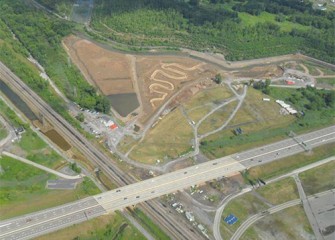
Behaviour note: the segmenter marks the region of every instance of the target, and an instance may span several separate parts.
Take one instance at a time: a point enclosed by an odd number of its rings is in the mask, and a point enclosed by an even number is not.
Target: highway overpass
[[[104,193],[78,201],[57,207],[0,222],[0,239],[28,239],[72,225],[107,213],[143,202],[147,200],[183,189],[192,185],[197,184],[223,176],[227,176],[252,166],[256,166],[262,164],[301,152],[305,151],[304,145],[315,147],[335,141],[335,125],[327,128],[299,136],[294,139],[291,138],[258,148],[207,162],[172,172],[156,177],[129,185]]]

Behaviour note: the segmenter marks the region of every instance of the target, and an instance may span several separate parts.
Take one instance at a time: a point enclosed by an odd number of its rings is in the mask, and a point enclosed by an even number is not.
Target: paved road
[[[293,176],[296,183],[301,201],[302,201],[304,209],[305,212],[309,222],[313,230],[314,234],[318,240],[324,240],[324,238],[319,230],[320,228],[317,221],[315,216],[313,212],[308,199],[305,193],[300,180],[297,174]]]
[[[157,179],[157,182],[153,182],[149,183],[146,181],[137,184],[135,189],[129,190],[128,186],[119,194],[119,198],[115,199],[117,193],[112,191],[101,196],[101,199],[96,198],[106,211],[110,211],[141,202],[176,190],[220,176],[241,170],[248,166],[256,165],[275,160],[281,157],[304,151],[303,147],[293,139],[289,139],[279,143],[249,151],[230,157],[218,159],[207,163],[208,165],[201,165],[171,173],[176,175],[163,174],[164,179]],[[65,136],[70,139],[75,146],[102,169],[121,186],[127,184],[134,183],[133,179],[125,174],[111,163],[109,158],[98,150],[88,141],[83,137],[69,124],[56,113],[32,91],[4,66],[0,64],[0,77],[7,80],[6,82],[16,89],[20,89],[21,95],[27,101],[36,106],[53,125]],[[150,204],[145,205],[147,211],[151,212],[151,216],[164,223],[165,228],[169,229],[174,238],[181,239],[202,239],[201,235],[189,231],[185,231],[185,227],[182,223],[172,224],[173,218],[167,214],[162,214],[164,210],[160,203],[151,201]],[[15,223],[5,226],[7,230],[1,231],[0,237],[13,237],[7,239],[15,239],[15,235],[23,233],[26,238],[30,238],[32,234],[42,234],[46,232],[41,226],[48,226],[51,224],[49,220],[45,220],[41,223],[39,219],[34,219],[27,223],[33,226],[26,228],[19,226],[15,227]],[[303,142],[315,146],[335,140],[335,126],[332,127],[308,134],[303,135],[299,137]],[[57,225],[53,225],[52,229],[46,228],[50,231],[68,226],[77,221],[83,221],[86,219],[81,217],[76,210],[68,212],[66,216],[60,216],[57,218],[70,218],[66,221],[59,221]],[[95,207],[102,207],[98,205],[90,205],[89,210],[96,214]],[[54,222],[52,213],[46,212]],[[76,202],[74,204],[73,209],[77,208]],[[103,197],[109,195],[111,199]],[[181,178],[183,181],[176,181]]]
[[[224,199],[222,204],[216,211],[213,227],[213,234],[215,239],[218,240],[222,240],[221,234],[220,231],[220,225],[223,211],[225,207],[230,201],[239,196],[242,195],[247,192],[251,191],[254,188],[246,188],[234,195],[230,195],[226,198]],[[269,184],[291,176],[308,170],[319,166],[335,160],[335,156],[333,156],[322,160],[308,165],[295,170],[291,172],[272,179],[266,181],[267,184]]]
[[[244,232],[253,224],[264,217],[269,215],[283,210],[287,208],[295,206],[301,204],[301,200],[300,199],[296,199],[273,207],[268,209],[269,210],[262,211],[262,212],[252,216],[245,221],[236,231],[232,237],[231,240],[236,240],[240,239]],[[331,190],[323,192],[307,197],[310,198],[321,197],[330,193],[334,191],[335,190]],[[318,236],[317,235],[317,239],[324,239],[322,238],[318,238]]]
[[[47,104],[33,91],[25,84],[3,64],[0,61],[0,78],[6,83],[27,103],[39,111],[55,128],[58,132],[70,142],[95,165],[99,167],[106,175],[110,179],[115,182],[118,186],[122,186],[136,182],[134,178],[121,170],[117,166],[109,157],[98,149],[57,113]],[[164,208],[157,199],[149,202],[145,202],[141,204],[141,208],[152,218],[166,230],[173,239],[202,239],[203,237],[198,231],[189,231],[189,225],[185,219],[180,219],[177,221],[171,214],[161,214],[164,210]]]
[[[284,140],[280,142],[270,145],[266,147],[255,149],[251,152],[256,155],[252,157],[250,150],[237,155],[244,157],[237,160],[229,156],[176,171],[107,192],[76,202],[50,210],[42,211],[36,214],[32,214],[21,217],[0,222],[0,233],[1,231],[0,239],[22,239],[23,234],[28,239],[34,235],[42,234],[52,230],[63,228],[77,222],[87,220],[82,216],[86,214],[90,217],[94,216],[130,206],[169,193],[184,189],[189,186],[246,169],[246,166],[242,164],[246,161],[248,162],[250,157],[255,158],[259,157],[259,151],[270,158],[276,159],[277,155],[272,153],[274,145],[281,149],[285,146],[286,152],[292,151],[293,155],[297,150],[291,144],[287,144]],[[312,142],[316,145],[323,144],[334,140],[335,134],[335,127],[324,129],[311,133],[299,136],[299,138],[306,142]],[[305,150],[297,143],[292,143],[297,145],[301,148],[300,152]],[[61,214],[54,216],[55,209]],[[82,204],[87,201],[85,208]],[[257,160],[253,164],[260,164]],[[290,143],[291,139],[285,140]]]
[[[2,154],[10,157],[29,165],[33,166],[42,170],[50,173],[65,179],[71,179],[73,180],[82,178],[84,176],[80,175],[73,176],[67,175],[49,168],[42,165],[38,164],[34,162],[23,158],[8,152],[4,151]]]

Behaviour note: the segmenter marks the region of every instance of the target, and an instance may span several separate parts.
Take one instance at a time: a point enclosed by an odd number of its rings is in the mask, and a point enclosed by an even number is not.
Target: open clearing
[[[175,158],[189,151],[192,145],[191,140],[193,136],[193,132],[191,127],[188,123],[186,119],[183,115],[179,107],[165,116],[147,133],[143,141],[138,144],[131,152],[129,156],[133,159],[142,162],[151,164],[156,163],[156,160],[160,160],[160,162]]]
[[[314,240],[315,237],[309,223],[302,206],[294,206],[274,214],[267,216],[262,219],[258,221],[247,230],[240,239],[247,240],[257,240],[262,239],[266,240],[289,239],[302,240],[309,239]]]
[[[199,134],[205,134],[205,133],[213,131],[222,126],[232,113],[233,111],[236,107],[238,103],[237,101],[234,101],[222,107],[206,118],[200,125],[198,130]]]
[[[316,193],[321,192],[335,188],[335,160],[315,168],[311,169],[300,174],[299,173],[299,177],[302,183],[304,189],[307,195],[311,195]]]
[[[36,240],[48,240],[71,239],[83,239],[87,240],[102,239],[114,239],[123,240],[132,239],[145,240],[145,237],[134,227],[118,212],[114,212],[114,213],[98,217],[82,223],[73,225],[73,226],[36,238]]]
[[[281,138],[285,136],[285,131],[283,128],[287,126],[295,120],[295,117],[290,115],[284,115],[280,114],[280,106],[275,102],[273,98],[263,94],[259,91],[249,87],[247,93],[247,95],[240,109],[225,129],[207,137],[202,142],[204,143],[201,149],[208,157],[213,158],[220,157],[268,143],[268,136],[275,140],[279,139],[277,135],[282,135]],[[233,130],[238,127],[242,128],[243,134],[239,136],[235,136]],[[269,102],[265,102],[261,99],[266,96],[272,100]]]
[[[291,200],[297,199],[300,197],[299,196],[296,184],[293,178],[285,178],[285,179],[268,184],[257,189],[256,192],[269,201],[271,204],[276,205],[284,203]]]

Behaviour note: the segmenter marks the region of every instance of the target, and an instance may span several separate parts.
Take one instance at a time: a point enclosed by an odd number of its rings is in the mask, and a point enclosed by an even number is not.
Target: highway
[[[292,151],[293,155],[297,151],[296,146],[300,147],[300,152],[305,150],[296,142],[291,142],[292,138],[253,150],[252,151],[255,155],[251,157],[251,151],[247,151],[233,156],[244,156],[243,159],[236,160],[230,156],[214,160],[176,171],[126,186],[72,203],[39,212],[0,222],[0,239],[27,239],[86,220],[97,216],[106,213],[120,209],[169,193],[184,189],[186,187],[240,171],[246,168],[245,164],[250,167],[250,157],[256,159],[266,156],[276,159],[278,155],[273,153],[273,151],[282,153]],[[299,138],[308,144],[319,145],[335,141],[335,126],[299,136]],[[251,161],[255,165],[261,164],[257,161]],[[258,154],[260,150],[263,154]],[[277,145],[277,149],[273,148]]]
[[[110,158],[99,150],[56,112],[46,103],[20,79],[0,61],[0,78],[28,104],[39,110],[42,115],[53,125],[56,130],[72,144],[76,148],[92,162],[97,166],[105,173],[107,177],[114,181],[118,186],[122,186],[136,182],[135,179],[127,174],[123,173]],[[186,220],[176,221],[170,214],[162,214],[164,211],[164,207],[156,200],[152,200],[152,201],[141,204],[141,206],[150,217],[161,225],[164,229],[168,231],[170,236],[176,239],[201,239],[204,237],[201,234],[195,231],[190,231]]]
[[[21,95],[25,100],[38,107],[47,119],[63,134],[70,139],[72,144],[95,163],[120,185],[133,184],[86,199],[51,209],[0,222],[0,239],[27,239],[69,226],[103,214],[112,211],[139,203],[146,202],[146,208],[156,220],[162,221],[174,238],[181,239],[203,239],[199,233],[188,231],[182,223],[173,224],[172,216],[163,213],[167,212],[158,201],[150,201],[150,205],[146,201],[177,190],[181,190],[189,186],[219,177],[237,172],[246,168],[261,164],[304,151],[306,146],[315,147],[335,140],[335,126],[299,136],[294,139],[285,140],[259,148],[222,158],[173,172],[151,179],[136,183],[132,178],[125,174],[114,165],[107,156],[103,154],[84,138],[35,94],[8,70],[4,71],[0,63],[0,77],[8,83],[12,88],[21,90]]]

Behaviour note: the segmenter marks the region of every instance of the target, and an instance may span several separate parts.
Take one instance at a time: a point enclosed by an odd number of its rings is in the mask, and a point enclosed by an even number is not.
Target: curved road
[[[296,199],[291,201],[272,207],[267,210],[263,211],[262,212],[252,216],[245,221],[236,231],[232,237],[231,240],[236,240],[240,239],[244,232],[253,224],[257,221],[270,214],[272,214],[283,210],[287,208],[295,206],[300,204],[303,202],[299,199]],[[309,198],[321,197],[322,196],[334,191],[334,189],[326,191],[320,193],[314,194],[313,195],[308,197]]]

